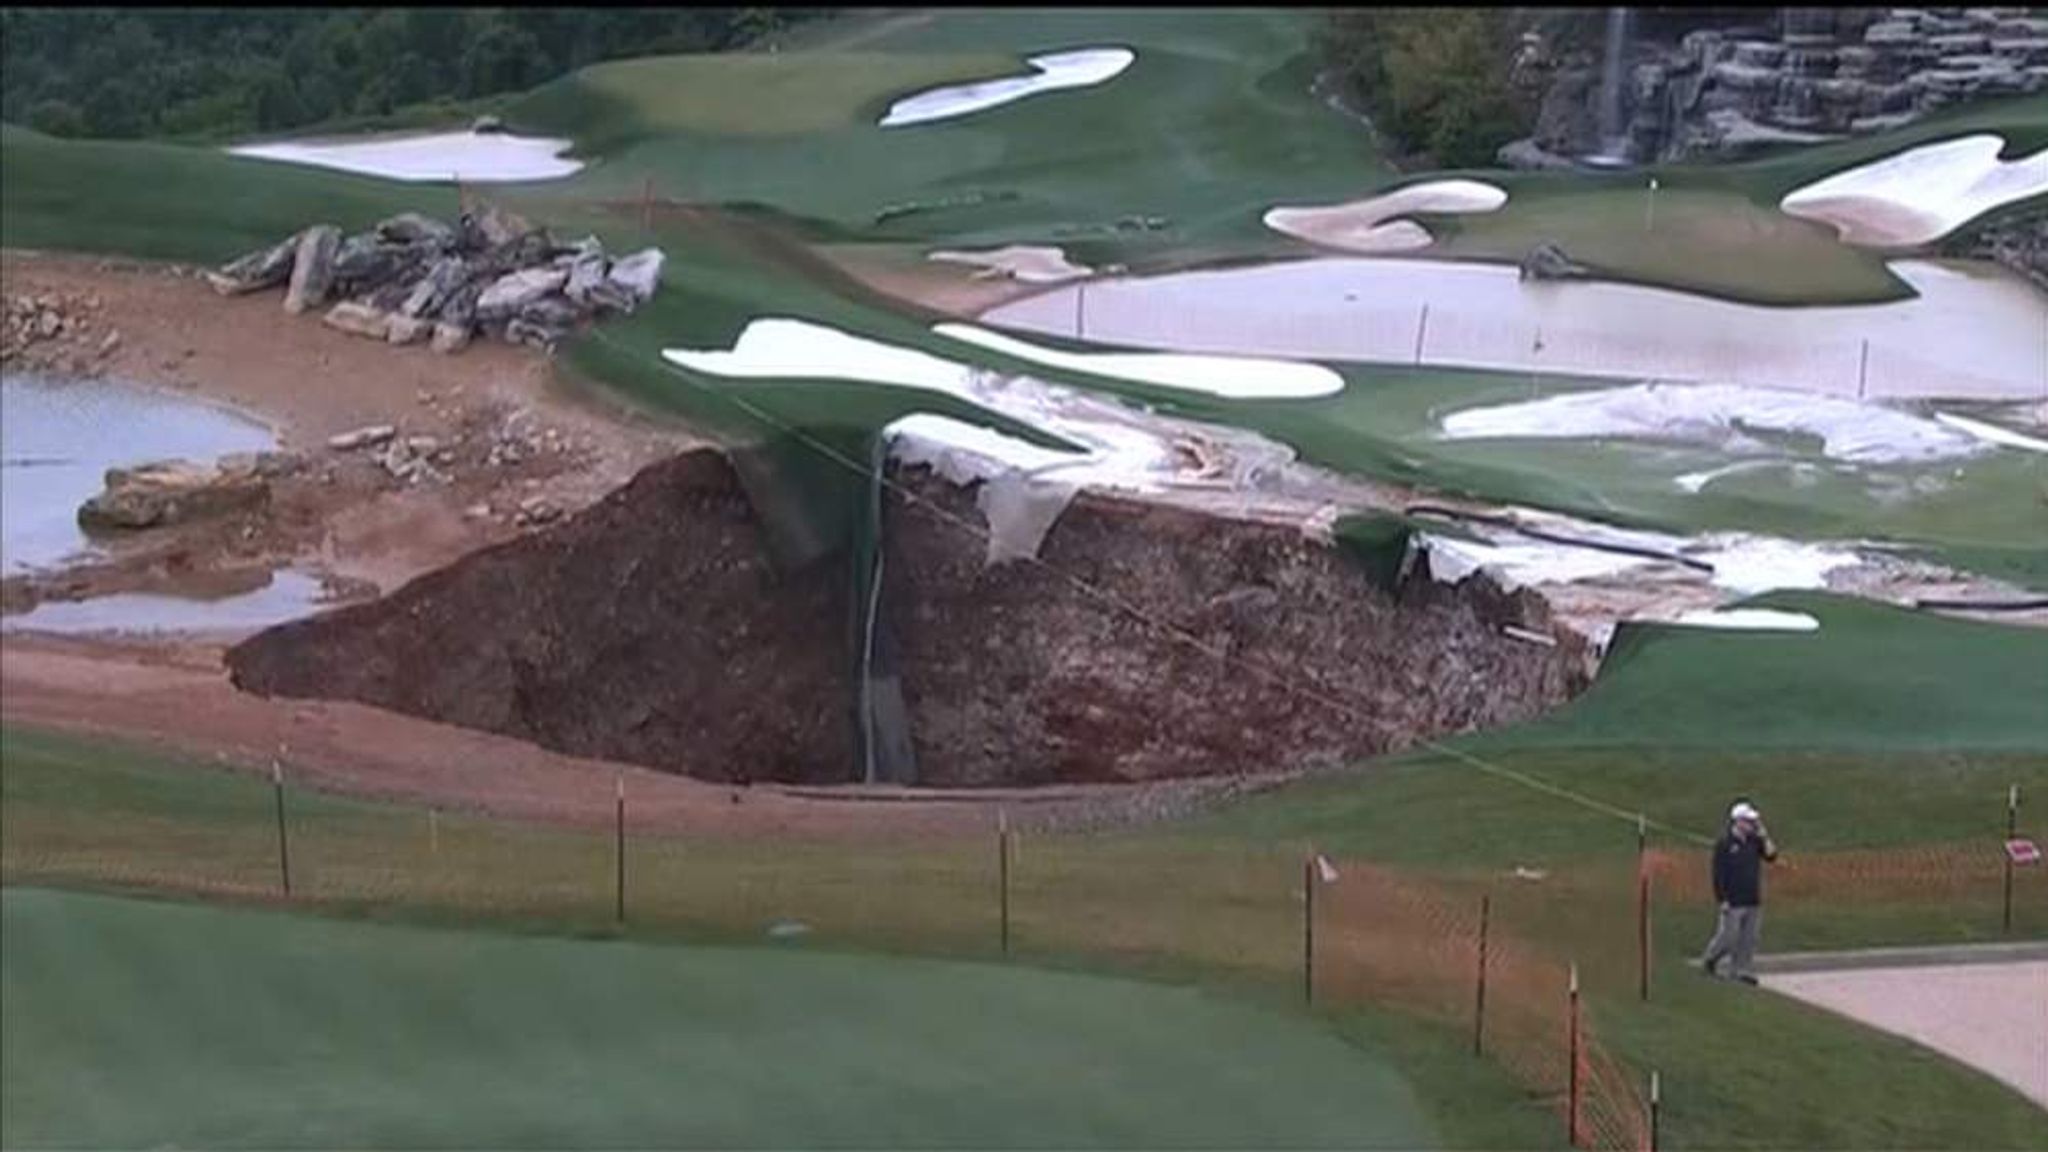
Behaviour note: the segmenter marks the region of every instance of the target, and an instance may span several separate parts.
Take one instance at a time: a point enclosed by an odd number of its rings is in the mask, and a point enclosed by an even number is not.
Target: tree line
[[[1436,167],[1474,167],[1490,165],[1499,146],[1526,134],[1535,117],[1534,99],[1510,83],[1510,71],[1520,34],[1530,26],[1517,10],[1494,8],[1362,8],[1333,11],[1326,16],[1317,38],[1321,58],[1347,97],[1370,116],[1376,130],[1397,155]]]
[[[206,8],[0,8],[0,119],[55,135],[112,138],[221,136],[282,131],[336,120],[375,119],[413,105],[469,100],[526,89],[594,62],[621,57],[737,49],[792,23],[829,13],[819,8]]]
[[[1316,36],[1321,61],[1352,103],[1365,111],[1398,158],[1426,167],[1478,167],[1491,165],[1500,146],[1531,133],[1542,101],[1540,77],[1517,77],[1515,62],[1525,34],[1534,33],[1553,56],[1589,64],[1598,60],[1607,40],[1609,8],[1353,8],[1326,12]],[[1786,10],[1698,6],[1660,6],[1629,9],[1629,37],[1669,45],[1698,28],[1759,25],[1766,34]]]

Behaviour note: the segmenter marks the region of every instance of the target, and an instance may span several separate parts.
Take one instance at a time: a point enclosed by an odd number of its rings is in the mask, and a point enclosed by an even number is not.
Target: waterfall
[[[1606,47],[1600,94],[1599,116],[1600,152],[1603,156],[1619,158],[1623,150],[1621,115],[1621,88],[1629,19],[1629,8],[1615,7],[1608,10]]]

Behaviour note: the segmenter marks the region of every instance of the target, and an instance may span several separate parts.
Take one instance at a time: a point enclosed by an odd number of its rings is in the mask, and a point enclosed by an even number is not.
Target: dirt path
[[[522,820],[586,827],[611,827],[614,773],[626,777],[635,829],[688,835],[936,838],[986,835],[1003,809],[1019,828],[1050,830],[1144,822],[1189,811],[1220,797],[1277,786],[1283,779],[1180,781],[1145,787],[1092,786],[943,793],[912,788],[734,788],[636,767],[557,754],[524,742],[348,703],[260,698],[236,691],[228,681],[218,645],[195,639],[172,642],[15,636],[0,641],[0,722],[133,741],[244,771],[262,772],[281,747],[297,780],[324,791],[440,806]]]

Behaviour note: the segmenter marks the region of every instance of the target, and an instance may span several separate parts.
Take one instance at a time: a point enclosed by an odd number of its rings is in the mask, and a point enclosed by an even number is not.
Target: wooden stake
[[[284,895],[289,899],[292,893],[283,778],[281,760],[273,759],[273,777],[281,886]]]
[[[2004,854],[2002,926],[2002,933],[2011,934],[2012,918],[2015,860],[2009,846]],[[2009,786],[2008,801],[2008,817],[2006,833],[2008,844],[2017,837],[2017,812],[2019,804],[2019,787],[2016,783]]]
[[[616,811],[615,834],[616,875],[615,896],[615,923],[624,924],[626,917],[625,799],[622,773],[615,775],[615,797]]]
[[[1637,925],[1639,972],[1639,998],[1646,1003],[1650,997],[1651,943],[1649,919],[1650,903],[1650,876],[1647,857],[1647,824],[1645,815],[1638,814],[1638,880]]]
[[[1000,940],[1002,956],[1008,957],[1011,951],[1010,898],[1010,831],[1008,826],[1006,809],[998,809],[998,855]]]
[[[1580,1067],[1580,1001],[1578,972],[1574,961],[1569,968],[1568,987],[1568,1076],[1567,1109],[1568,1145],[1574,1148],[1580,1147],[1579,1132],[1581,1084]]]
[[[1312,850],[1305,859],[1303,869],[1304,891],[1303,944],[1302,958],[1304,1002],[1313,1005],[1314,985],[1314,956],[1315,892],[1318,881],[1315,854]]]
[[[1660,1133],[1660,1110],[1661,1106],[1660,1077],[1656,1070],[1651,1070],[1649,1082],[1649,1119],[1648,1152],[1658,1152]]]
[[[1484,894],[1481,901],[1477,953],[1477,970],[1475,984],[1475,1004],[1473,1034],[1473,1050],[1475,1055],[1483,1055],[1483,1044],[1488,964],[1488,953],[1490,910],[1490,894]]]

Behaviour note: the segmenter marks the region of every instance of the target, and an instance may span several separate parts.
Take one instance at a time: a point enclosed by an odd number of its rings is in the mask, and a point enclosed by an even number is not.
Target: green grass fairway
[[[994,966],[754,949],[691,949],[388,926],[13,888],[4,892],[4,1142],[11,1147],[1040,1147],[1425,1147],[1435,1143],[1405,1080],[1387,1064],[1320,1025],[1187,989]]]
[[[1531,723],[1465,738],[1456,745],[1470,754],[1685,832],[1711,836],[1736,794],[1747,794],[1772,815],[1772,825],[1810,851],[1992,838],[2002,826],[2006,788],[2013,782],[2048,805],[2048,637],[2039,630],[1950,619],[1825,594],[1786,592],[1744,603],[1812,614],[1822,625],[1817,633],[1743,633],[1649,625],[1629,625],[1615,638],[1598,679],[1581,698]],[[1433,866],[1467,862],[1501,866],[1635,851],[1634,826],[1436,753],[1417,753],[1368,774],[1318,781],[1218,813],[1213,826],[1266,840],[1302,835],[1337,850]],[[1454,810],[1462,832],[1455,838],[1411,819],[1411,812]]]
[[[315,222],[330,222],[354,231],[400,211],[416,210],[451,219],[458,209],[455,190],[445,185],[411,184],[228,155],[215,149],[142,142],[62,140],[11,126],[0,126],[0,245],[10,248],[80,251],[205,264],[220,263],[256,247],[274,243]]]

